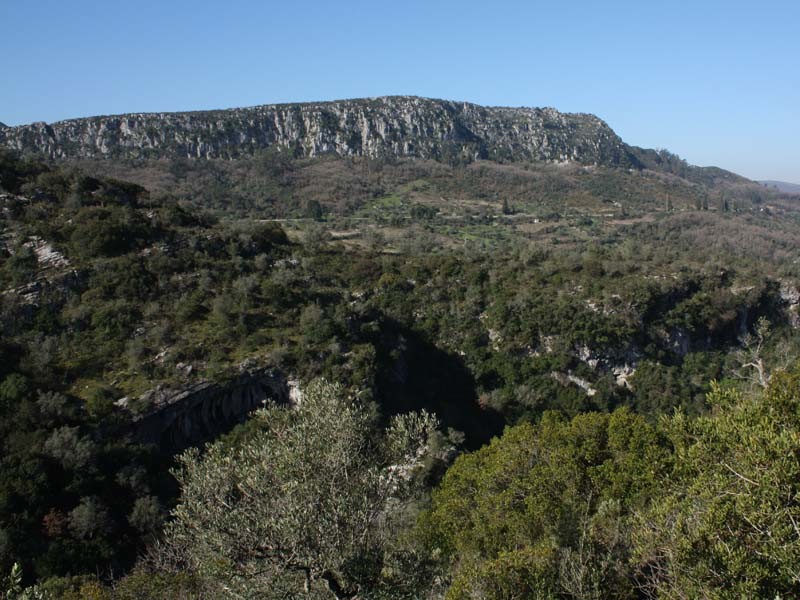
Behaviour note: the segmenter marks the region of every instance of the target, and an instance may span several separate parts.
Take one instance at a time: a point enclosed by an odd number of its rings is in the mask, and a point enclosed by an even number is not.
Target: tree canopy
[[[709,398],[713,412],[693,419],[680,412],[653,425],[623,409],[610,414],[581,414],[569,421],[547,412],[538,425],[523,424],[510,429],[484,449],[458,458],[433,494],[431,509],[420,520],[430,551],[440,553],[449,585],[447,598],[670,598],[791,598],[800,594],[800,368],[792,371],[775,373],[766,389],[750,395],[714,383]]]
[[[189,451],[181,457],[182,468],[175,473],[182,487],[182,497],[167,528],[159,559],[199,574],[215,597],[278,598],[326,590],[338,599],[379,592],[391,584],[385,570],[392,559],[389,532],[416,472],[421,466],[437,421],[425,412],[396,417],[380,439],[372,438],[369,413],[357,403],[345,398],[341,387],[321,381],[310,384],[296,409],[273,406],[257,413],[257,431],[232,447],[218,441],[203,452]]]

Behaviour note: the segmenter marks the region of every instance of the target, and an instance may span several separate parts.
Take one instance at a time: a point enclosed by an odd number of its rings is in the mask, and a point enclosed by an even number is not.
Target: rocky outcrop
[[[70,265],[69,260],[60,252],[54,249],[51,243],[37,236],[31,236],[24,246],[31,249],[36,257],[41,272],[47,273],[62,270]]]
[[[252,412],[269,402],[290,403],[290,384],[278,371],[267,369],[245,372],[227,384],[202,381],[181,389],[156,388],[135,399],[123,398],[116,403],[121,409],[147,406],[146,410],[133,418],[130,434],[137,443],[157,445],[162,452],[172,453],[211,440],[247,419]]]
[[[787,318],[791,326],[795,329],[800,328],[800,289],[795,285],[788,281],[780,281],[779,296],[786,309]]]
[[[468,103],[401,96],[317,103],[266,105],[249,108],[199,112],[134,114],[73,119],[50,124],[41,122],[0,130],[0,144],[25,152],[39,152],[50,158],[128,158],[157,157],[234,158],[272,147],[283,148],[299,158],[329,154],[342,156],[399,157],[409,156],[434,159],[475,158],[522,160],[569,161],[614,166],[637,166],[637,160],[630,150],[605,122],[593,115],[561,113],[553,109],[486,107]]]
[[[596,395],[597,391],[588,380],[576,376],[570,373],[562,373],[554,371],[555,372],[551,372],[551,377],[563,386],[570,384],[574,384],[585,392],[587,396],[591,397]]]

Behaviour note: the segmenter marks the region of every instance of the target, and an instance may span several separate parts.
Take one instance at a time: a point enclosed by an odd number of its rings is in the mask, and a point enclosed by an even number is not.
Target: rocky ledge
[[[139,443],[157,445],[162,452],[172,453],[213,439],[240,423],[244,422],[252,412],[270,402],[279,403],[297,402],[297,384],[272,368],[243,371],[239,376],[224,384],[207,381],[201,381],[179,388],[156,388],[135,399],[123,398],[116,403],[121,410],[139,407],[147,408],[133,417],[130,434]]]

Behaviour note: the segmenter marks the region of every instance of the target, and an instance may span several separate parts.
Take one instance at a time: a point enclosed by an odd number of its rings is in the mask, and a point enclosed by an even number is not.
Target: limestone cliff
[[[124,397],[116,403],[121,408],[127,408],[131,403],[148,406],[145,412],[134,417],[131,429],[133,439],[141,443],[157,445],[163,452],[175,452],[211,440],[245,420],[252,411],[263,407],[266,402],[289,403],[297,392],[293,390],[292,383],[275,370],[265,368],[241,373],[238,377],[224,384],[202,381],[177,389],[153,389],[134,401]]]
[[[271,146],[286,149],[299,158],[329,154],[341,156],[398,157],[410,156],[435,159],[472,158],[523,160],[570,161],[611,166],[638,166],[636,157],[606,123],[593,115],[561,113],[553,109],[486,107],[468,103],[400,96],[317,103],[271,105],[225,110],[179,113],[128,114],[68,120],[51,124],[41,123],[0,129],[0,144],[24,152],[42,153],[50,158],[119,158],[174,157],[231,158],[248,155]]]

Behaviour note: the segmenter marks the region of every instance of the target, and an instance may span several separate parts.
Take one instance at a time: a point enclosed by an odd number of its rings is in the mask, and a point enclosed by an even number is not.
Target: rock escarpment
[[[385,157],[416,157],[440,160],[459,158],[566,161],[613,166],[639,166],[632,151],[605,122],[593,115],[561,113],[553,109],[486,107],[468,103],[400,96],[317,103],[286,104],[201,112],[133,114],[76,119],[47,124],[42,122],[0,130],[0,145],[24,152],[37,152],[53,159],[72,158],[148,158],[166,157],[235,158],[273,147],[287,150],[298,158],[323,155]]]
[[[118,406],[125,407],[131,404],[146,404],[148,409],[134,417],[130,432],[133,439],[139,443],[156,445],[164,452],[172,453],[211,440],[245,420],[255,410],[264,406],[267,402],[288,403],[292,400],[291,382],[276,371],[268,369],[245,372],[226,384],[202,381],[180,389],[154,389],[135,400],[124,398],[117,402]]]

